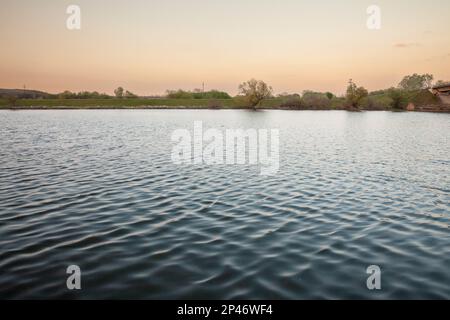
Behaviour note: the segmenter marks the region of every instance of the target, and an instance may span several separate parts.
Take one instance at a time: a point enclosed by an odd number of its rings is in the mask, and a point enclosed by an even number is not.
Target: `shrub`
[[[391,108],[392,103],[392,99],[386,95],[379,95],[377,96],[370,96],[366,97],[361,100],[361,107],[366,110],[386,110]]]
[[[167,98],[172,99],[193,99],[193,94],[190,92],[179,89],[180,90],[167,90]]]
[[[330,92],[326,92],[325,95],[326,95],[329,100],[330,98],[330,100],[334,98],[334,94]]]
[[[331,105],[331,101],[327,96],[326,94],[309,91],[304,91],[303,94],[302,99],[302,103],[305,108],[310,109],[325,109],[330,107]]]
[[[304,105],[300,96],[298,95],[291,95],[289,96],[283,96],[283,97],[280,104],[280,108],[291,109],[303,109],[304,107]]]
[[[334,96],[330,103],[330,108],[335,109],[345,109],[346,103],[346,99],[343,97],[338,97]]]
[[[397,89],[393,88],[392,88],[388,90],[388,95],[391,99],[392,100],[391,104],[391,108],[395,110],[400,110],[405,109],[408,103],[408,99],[406,94],[404,90]]]
[[[436,104],[440,103],[440,102],[439,98],[427,90],[416,90],[418,91],[414,91],[408,92],[407,98],[408,102],[412,102],[416,105],[425,105]]]
[[[15,95],[10,95],[6,97],[7,102],[10,107],[15,107],[18,99]]]
[[[201,90],[197,89],[193,91],[186,91],[179,89],[177,90],[167,90],[167,98],[172,99],[231,99],[231,97],[228,93],[216,90],[206,91],[208,92],[202,92]]]
[[[216,90],[212,90],[210,91],[204,92],[198,91],[194,91],[192,94],[194,99],[231,99],[231,96],[226,92],[224,92]]]

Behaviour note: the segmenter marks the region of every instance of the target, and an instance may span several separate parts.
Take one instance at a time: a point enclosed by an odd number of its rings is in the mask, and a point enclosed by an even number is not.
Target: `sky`
[[[215,89],[237,94],[238,84],[251,78],[263,80],[273,87],[275,93],[300,93],[304,90],[327,91],[342,95],[350,78],[371,91],[397,85],[403,76],[414,73],[432,73],[436,80],[450,80],[450,0],[313,0],[119,0],[1,0],[0,5],[0,88],[27,88],[52,92],[94,90],[111,94],[118,85],[140,95],[162,94],[168,89],[200,89],[204,81],[206,90]],[[65,12],[69,5],[78,5],[81,10],[81,30],[70,30],[65,26],[69,15]],[[381,30],[368,30],[366,23],[369,16],[366,11],[370,5],[378,5],[381,10]]]

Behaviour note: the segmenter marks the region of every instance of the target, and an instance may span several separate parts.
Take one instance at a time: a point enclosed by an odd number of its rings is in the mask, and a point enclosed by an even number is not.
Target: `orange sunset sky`
[[[415,73],[432,73],[436,80],[450,80],[450,0],[348,0],[330,1],[272,0],[86,0],[61,1],[49,0],[2,0],[0,12],[0,36],[2,43],[0,54],[0,88],[27,88],[52,92],[89,90],[110,93],[119,85],[140,95],[162,94],[168,89],[199,89],[204,81],[206,88],[224,90],[236,95],[239,83],[252,78],[262,79],[271,85],[276,93],[287,92],[301,92],[307,89],[342,94],[350,77],[371,91],[396,85],[404,75]],[[366,26],[368,5],[377,4],[382,10],[381,30],[369,30]],[[66,29],[67,7],[73,3],[81,7],[81,30]]]

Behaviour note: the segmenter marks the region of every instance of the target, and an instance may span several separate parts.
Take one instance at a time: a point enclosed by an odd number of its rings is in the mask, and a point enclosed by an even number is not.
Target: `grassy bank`
[[[138,98],[136,99],[20,99],[16,101],[16,107],[21,108],[60,109],[80,109],[103,108],[121,109],[132,108],[167,108],[180,109],[211,108],[232,109],[245,108],[239,101],[232,99],[219,99],[215,100],[205,99],[142,99]],[[263,101],[262,108],[277,108],[280,104],[280,99],[272,99]],[[0,108],[11,108],[7,100],[3,99],[0,102]]]
[[[241,109],[248,108],[245,101],[240,97],[236,97],[232,99],[177,99],[161,98],[145,99],[141,98],[123,99],[112,98],[106,99],[20,99],[15,102],[14,109],[209,109]],[[403,91],[393,91],[385,90],[379,92],[373,93],[362,99],[359,108],[361,110],[405,110],[408,103],[413,103],[419,112],[421,106],[434,105],[439,104],[439,100],[432,94],[426,90],[414,91],[409,92]],[[259,108],[270,109],[313,110],[341,110],[348,109],[346,99],[342,97],[333,97],[330,99],[319,93],[303,94],[303,97],[295,96],[288,96],[269,99],[264,100]],[[0,109],[7,109],[11,108],[11,102],[6,99],[0,99]]]
[[[36,107],[41,108],[124,108],[147,107],[179,107],[183,106],[188,107],[207,107],[209,100],[179,99],[142,99],[136,98],[138,99],[23,99],[17,100],[16,105],[18,107],[28,107],[32,108]],[[224,100],[220,103],[225,107],[232,107],[232,100]],[[7,100],[0,100],[0,106],[4,107],[8,106]]]

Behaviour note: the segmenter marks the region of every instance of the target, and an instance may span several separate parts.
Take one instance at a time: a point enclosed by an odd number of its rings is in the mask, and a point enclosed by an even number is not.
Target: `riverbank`
[[[209,99],[143,99],[139,98],[137,99],[20,99],[15,102],[15,106],[11,107],[11,104],[5,99],[0,99],[0,109],[27,110],[51,110],[60,109],[64,110],[77,109],[249,109],[239,101],[235,99],[217,99],[213,100]],[[329,106],[315,107],[300,107],[293,105],[286,104],[284,98],[274,98],[263,101],[259,109],[276,110],[339,110],[358,111],[356,110],[347,110],[339,100]],[[440,104],[423,104],[415,107],[413,111],[426,112],[450,113],[450,105]],[[359,108],[363,111],[400,111],[387,107],[367,107]]]
[[[160,99],[155,98],[151,99],[137,98],[135,99],[20,99],[15,102],[15,109],[105,109],[126,109],[130,108],[149,109],[229,109],[246,109],[247,107],[235,99],[168,99],[164,98]],[[274,99],[268,99],[262,102],[261,108],[266,108],[270,109],[279,107],[283,100],[276,98]],[[5,99],[0,99],[0,108],[11,108],[11,104]]]
[[[16,101],[14,108],[23,109],[99,109],[107,108],[108,109],[113,109],[117,108],[121,109],[130,108],[207,108],[211,102],[210,100],[206,99],[146,99],[138,98],[136,99],[20,99]],[[224,99],[217,101],[221,108],[234,108],[234,101],[231,99]],[[10,105],[7,100],[0,100],[0,108],[10,108]]]

